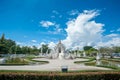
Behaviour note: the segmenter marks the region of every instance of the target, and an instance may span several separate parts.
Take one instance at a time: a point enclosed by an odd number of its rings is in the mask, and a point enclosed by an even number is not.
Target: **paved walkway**
[[[74,64],[74,61],[84,61],[88,59],[81,59],[67,60],[52,59],[39,58],[37,58],[33,60],[44,61],[49,61],[49,63],[48,64],[38,65],[31,65],[17,66],[0,66],[0,70],[25,70],[40,71],[60,71],[61,70],[61,66],[67,66],[69,71],[70,69],[71,71],[74,70],[111,70],[111,69],[99,67],[90,66],[86,66],[83,64]]]

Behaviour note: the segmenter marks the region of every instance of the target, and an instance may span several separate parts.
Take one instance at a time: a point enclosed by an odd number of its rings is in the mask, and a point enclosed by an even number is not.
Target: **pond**
[[[107,66],[117,67],[120,68],[120,62],[115,62],[111,61],[99,60],[101,61],[96,61],[96,65],[100,65]]]
[[[2,57],[4,58],[0,58],[0,65],[38,65],[47,64],[49,62],[47,61],[40,61],[30,60],[26,58],[16,57],[11,58],[9,57]]]

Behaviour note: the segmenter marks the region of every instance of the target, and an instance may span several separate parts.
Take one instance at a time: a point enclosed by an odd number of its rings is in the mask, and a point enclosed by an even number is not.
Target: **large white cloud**
[[[62,41],[62,42],[66,47],[67,48],[77,49],[78,46],[81,50],[84,46],[89,45],[97,48],[100,47],[105,47],[116,46],[120,46],[120,34],[116,34],[114,33],[103,36],[102,34],[104,31],[103,27],[104,25],[103,23],[99,23],[95,21],[95,17],[99,15],[100,15],[98,10],[84,10],[83,12],[79,14],[76,18],[72,19],[70,19],[70,20],[66,22],[67,28],[65,30],[67,34],[67,37],[63,40]],[[50,48],[53,48],[54,47],[56,43],[52,42],[50,42],[49,45]],[[60,28],[59,30],[59,26],[57,29],[57,26],[55,31],[58,32],[62,31],[61,30]],[[116,30],[119,31],[120,29]],[[55,24],[54,24],[55,26],[57,25]]]
[[[87,11],[89,10],[84,10],[84,12],[78,15],[79,16],[75,19],[73,19],[69,21],[65,24],[67,24],[66,33],[67,31],[67,37],[64,41],[63,39],[63,43],[67,46],[65,47],[69,48],[73,47],[71,48],[81,47],[81,48],[86,45],[92,45],[99,41],[101,39],[102,35],[101,33],[103,32],[103,28],[101,28],[105,25],[101,23],[97,23],[93,20],[98,14],[99,16],[99,11],[93,10]]]
[[[100,47],[109,47],[116,46],[120,46],[120,38],[118,37],[114,38],[113,38],[105,42],[97,42],[99,43],[95,46]]]

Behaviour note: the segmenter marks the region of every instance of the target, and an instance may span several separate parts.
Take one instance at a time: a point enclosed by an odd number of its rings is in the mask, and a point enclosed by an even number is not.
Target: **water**
[[[96,61],[96,65],[100,65],[107,66],[116,67],[120,68],[120,62],[107,61],[98,61],[100,60]]]
[[[1,64],[5,63],[5,58],[0,58],[0,64]]]

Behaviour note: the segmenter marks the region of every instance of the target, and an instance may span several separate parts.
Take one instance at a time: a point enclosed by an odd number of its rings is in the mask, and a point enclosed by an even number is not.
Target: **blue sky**
[[[89,10],[87,11],[93,10],[98,11],[99,15],[96,17],[91,20],[93,20],[97,23],[105,24],[104,25],[101,30],[105,30],[101,33],[101,35],[106,38],[102,41],[106,41],[109,42],[108,38],[109,39],[113,40],[113,36],[112,38],[105,37],[108,35],[113,34],[117,34],[116,38],[119,38],[120,30],[120,4],[120,0],[0,0],[0,36],[3,32],[6,36],[6,37],[16,41],[17,42],[22,45],[29,44],[33,45],[37,45],[43,42],[48,43],[52,42],[56,42],[61,39],[61,40],[65,40],[68,36],[69,31],[68,33],[65,29],[69,28],[68,27],[67,22],[68,22],[73,19],[75,19],[77,18],[79,14],[84,12],[84,10]]]

